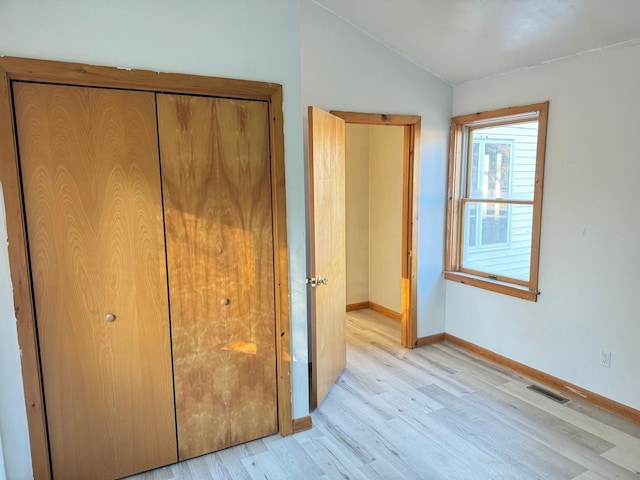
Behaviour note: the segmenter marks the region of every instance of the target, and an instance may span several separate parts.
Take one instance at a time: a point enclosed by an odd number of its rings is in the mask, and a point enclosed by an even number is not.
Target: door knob
[[[105,316],[105,320],[108,322],[114,322],[116,319],[117,318],[115,314],[111,313],[107,313]]]
[[[314,288],[321,285],[328,285],[329,281],[329,279],[318,276],[319,277],[315,277],[307,278],[306,280],[306,284],[310,284],[309,285]]]
[[[231,299],[225,298],[221,300],[221,304],[224,306],[226,306],[230,304],[230,300]]]

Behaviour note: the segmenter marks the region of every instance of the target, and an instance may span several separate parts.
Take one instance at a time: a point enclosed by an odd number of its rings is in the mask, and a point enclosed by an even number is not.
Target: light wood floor
[[[322,405],[312,414],[314,429],[285,438],[273,436],[133,477],[137,480],[166,479],[303,479],[515,479],[576,479],[581,480],[640,479],[640,427],[576,400],[563,405],[525,388],[532,382],[444,344],[412,350],[400,348],[398,323],[370,310],[348,313],[348,365]]]

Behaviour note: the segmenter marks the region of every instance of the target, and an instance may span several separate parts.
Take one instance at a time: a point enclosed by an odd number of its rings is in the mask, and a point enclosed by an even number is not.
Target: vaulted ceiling
[[[597,49],[640,43],[640,0],[312,0],[431,73],[454,85],[533,66]]]

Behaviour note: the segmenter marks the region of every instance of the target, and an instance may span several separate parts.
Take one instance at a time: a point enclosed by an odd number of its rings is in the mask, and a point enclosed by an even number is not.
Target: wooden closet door
[[[13,85],[29,248],[53,476],[63,480],[117,478],[177,461],[167,290],[154,95],[150,93],[38,84],[18,83]]]
[[[163,94],[157,96],[172,327],[179,455],[182,460],[275,433],[277,427],[273,245],[270,178],[268,105],[264,102]]]

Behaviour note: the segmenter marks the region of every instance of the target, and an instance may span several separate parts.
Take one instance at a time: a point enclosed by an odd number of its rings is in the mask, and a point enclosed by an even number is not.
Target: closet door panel
[[[179,454],[181,460],[200,455],[277,432],[273,246],[270,181],[268,105],[264,102],[162,94],[157,97],[172,328]]]
[[[57,479],[98,479],[117,478],[177,461],[167,290],[154,95],[150,93],[38,84],[18,83],[13,86],[29,248],[53,476]]]

